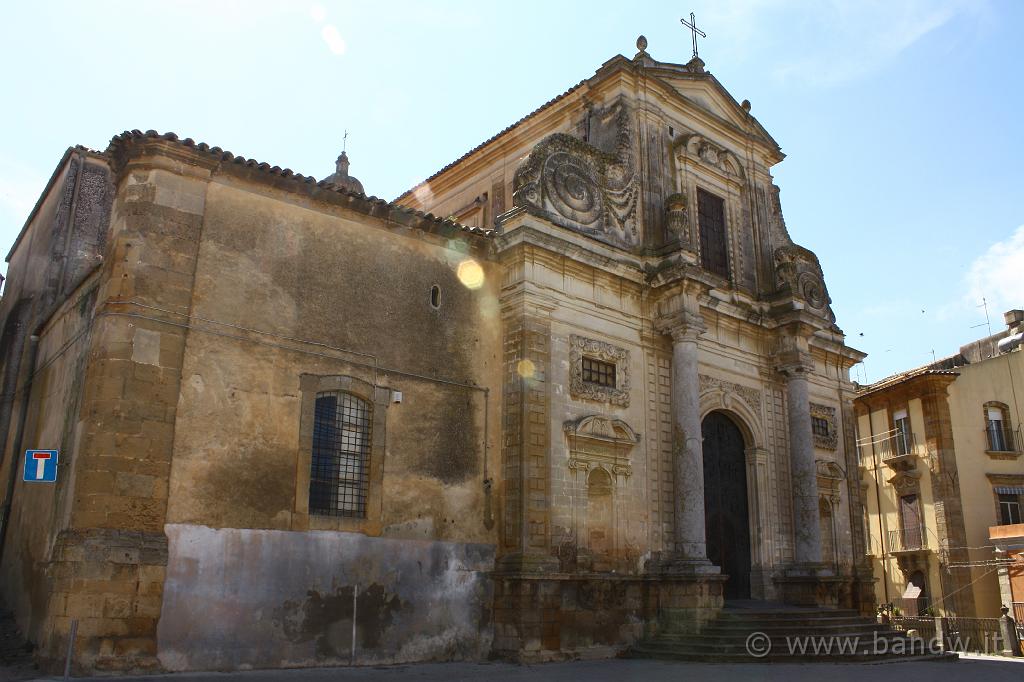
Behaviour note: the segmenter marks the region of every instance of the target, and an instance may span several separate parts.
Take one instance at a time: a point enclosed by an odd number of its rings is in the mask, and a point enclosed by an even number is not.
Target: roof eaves
[[[286,179],[296,183],[329,191],[359,201],[366,202],[366,212],[378,216],[383,212],[396,222],[407,225],[411,222],[400,217],[405,216],[429,222],[440,228],[442,232],[456,231],[487,238],[493,237],[494,231],[477,227],[464,225],[455,221],[411,208],[373,196],[347,189],[324,180],[318,181],[312,176],[305,176],[292,170],[241,156],[203,142],[196,142],[191,138],[181,138],[173,132],[161,134],[154,130],[144,132],[137,130],[125,131],[113,137],[104,153],[112,158],[126,145],[147,140],[171,142],[209,156],[213,160],[223,164],[233,164],[246,167],[265,174]]]

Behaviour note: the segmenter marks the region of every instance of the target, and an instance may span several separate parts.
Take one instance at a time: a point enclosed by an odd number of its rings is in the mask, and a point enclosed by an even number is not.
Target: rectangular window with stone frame
[[[704,269],[725,278],[729,278],[729,270],[725,212],[725,203],[723,199],[699,187],[697,191],[698,224],[700,240],[701,264]]]
[[[301,377],[301,416],[295,513],[308,518],[308,528],[326,530],[367,531],[376,528],[380,519],[386,416],[391,391],[354,376],[319,376],[306,374]]]
[[[340,391],[320,392],[316,398],[314,418],[309,504],[310,513],[365,518],[369,483],[368,470],[370,446],[370,418],[371,408],[368,402],[352,394]]]

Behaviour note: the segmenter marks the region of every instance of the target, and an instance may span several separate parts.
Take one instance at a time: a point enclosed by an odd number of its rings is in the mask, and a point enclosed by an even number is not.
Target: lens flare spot
[[[457,271],[457,275],[462,284],[470,289],[479,289],[484,283],[484,271],[480,264],[470,258],[461,262],[458,266]]]
[[[530,359],[523,359],[518,362],[517,367],[517,371],[520,376],[524,378],[533,378],[535,373],[535,365]]]

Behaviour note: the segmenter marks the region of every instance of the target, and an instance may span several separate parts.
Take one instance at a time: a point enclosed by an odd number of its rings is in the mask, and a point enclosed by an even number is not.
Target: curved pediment
[[[845,480],[846,476],[845,472],[837,463],[827,460],[820,459],[816,460],[816,467],[817,475],[822,478],[836,481]]]
[[[676,153],[687,158],[719,172],[727,178],[737,180],[741,180],[744,176],[743,168],[738,159],[734,154],[723,147],[708,140],[703,136],[698,134],[693,134],[688,136],[679,138],[675,143]]]
[[[579,439],[584,439],[619,445],[631,446],[639,442],[640,436],[623,420],[601,415],[592,415],[565,422],[563,428],[567,435]]]

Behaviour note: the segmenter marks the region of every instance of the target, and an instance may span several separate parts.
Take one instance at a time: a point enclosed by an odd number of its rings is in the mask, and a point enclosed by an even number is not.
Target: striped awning
[[[1024,495],[1024,486],[996,486],[994,491],[998,494],[1019,495]]]

